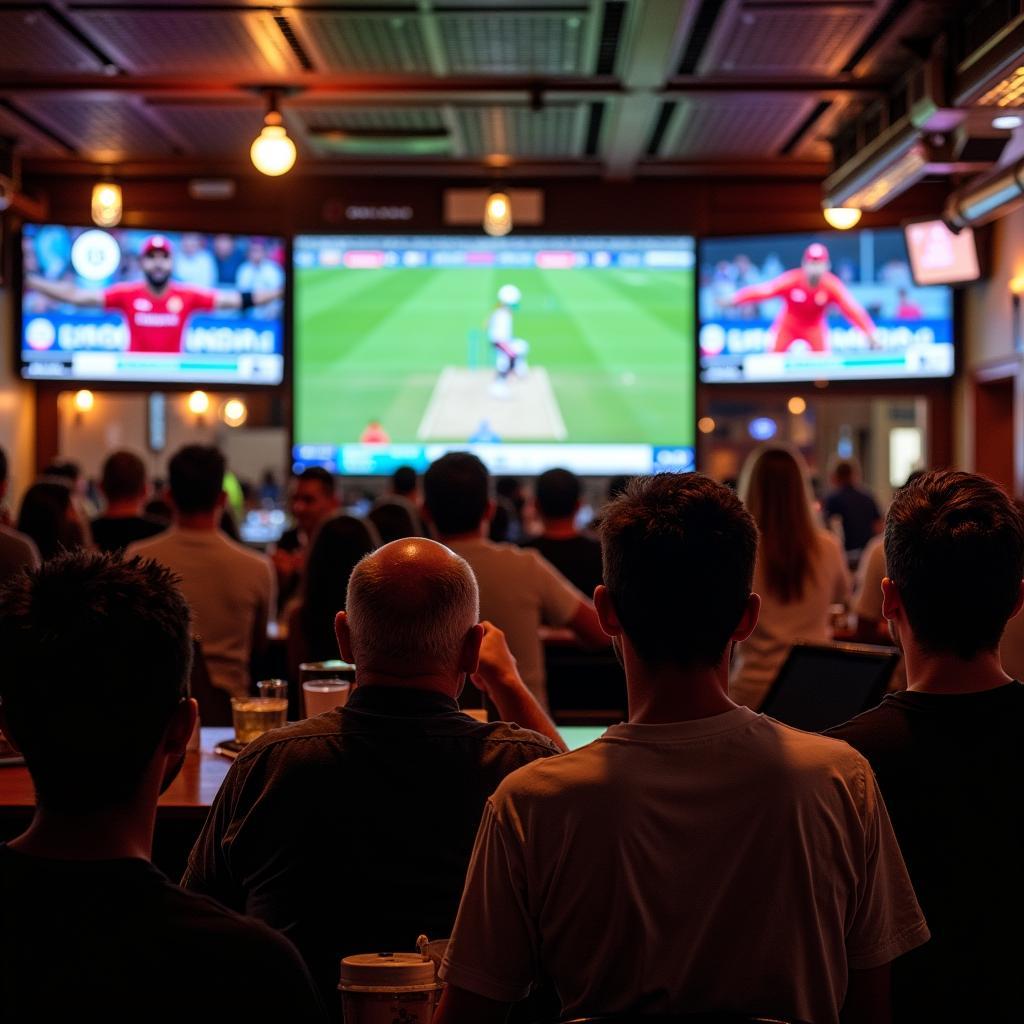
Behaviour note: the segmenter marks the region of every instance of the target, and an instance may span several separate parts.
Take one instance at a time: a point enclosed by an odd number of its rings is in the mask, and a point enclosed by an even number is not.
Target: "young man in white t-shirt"
[[[215,448],[191,444],[178,451],[169,463],[170,498],[175,512],[174,525],[162,534],[128,546],[128,556],[140,555],[160,562],[179,577],[179,586],[192,608],[194,623],[213,684],[233,696],[247,696],[251,687],[250,661],[267,646],[267,625],[275,610],[275,574],[270,560],[232,540],[218,528],[226,499],[222,486],[226,465],[223,455]]]
[[[587,648],[607,647],[608,638],[602,630],[592,602],[536,551],[488,541],[486,531],[496,507],[490,496],[490,472],[475,455],[454,451],[433,462],[424,476],[424,512],[437,531],[440,540],[467,561],[474,571],[480,590],[481,617],[494,623],[504,632],[522,678],[543,707],[547,705],[543,646],[539,630],[542,626],[569,629]]]
[[[847,745],[786,727],[731,701],[727,692],[731,647],[749,634],[758,619],[759,598],[751,590],[758,535],[750,516],[732,492],[700,475],[665,474],[636,480],[602,517],[605,584],[596,591],[597,610],[626,669],[631,719],[581,750],[525,767],[506,779],[487,803],[442,977],[449,982],[434,1024],[488,1024],[505,1020],[510,1004],[522,999],[539,976],[551,979],[565,1015],[728,1011],[838,1024],[887,1024],[889,963],[929,937],[870,767]]]

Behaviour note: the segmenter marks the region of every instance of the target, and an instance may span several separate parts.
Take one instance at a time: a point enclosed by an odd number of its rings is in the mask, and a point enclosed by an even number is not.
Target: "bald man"
[[[556,730],[519,677],[501,631],[479,620],[479,596],[474,574],[463,559],[435,541],[415,538],[396,541],[365,557],[351,574],[345,612],[338,612],[336,627],[341,656],[356,664],[356,687],[345,707],[270,733],[249,745],[232,765],[189,861],[183,885],[281,930],[299,948],[329,1008],[337,1009],[339,958],[355,953],[414,949],[418,934],[441,938],[451,933],[476,832],[487,799],[504,777],[527,763],[564,750]],[[534,727],[478,722],[459,711],[457,700],[467,676],[490,697],[503,717]]]

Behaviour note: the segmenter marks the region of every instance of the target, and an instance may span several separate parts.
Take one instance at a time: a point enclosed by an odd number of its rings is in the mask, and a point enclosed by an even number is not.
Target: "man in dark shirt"
[[[478,584],[466,562],[445,547],[425,539],[405,539],[386,545],[360,561],[350,578],[346,608],[336,619],[341,656],[356,665],[356,688],[345,707],[266,735],[245,749],[232,766],[190,859],[183,884],[272,924],[296,942],[327,1002],[336,1006],[339,959],[350,954],[413,949],[418,934],[447,938],[453,925],[475,835],[486,800],[504,777],[525,763],[560,752],[556,730],[518,676],[501,632],[478,621]],[[457,700],[466,674],[491,698],[502,716],[533,727],[478,722],[459,711]]]
[[[932,941],[898,960],[892,972],[896,1021],[1024,1021],[1021,922],[1024,918],[1024,819],[1021,802],[1024,791],[1024,687],[1003,672],[997,650],[1006,622],[1021,609],[1024,568],[1024,515],[995,483],[968,473],[945,471],[927,474],[897,492],[887,517],[882,611],[905,658],[908,690],[887,696],[880,705],[830,732],[863,752],[874,769],[919,900],[932,933]]]
[[[91,1019],[120,1022],[207,1019],[324,1021],[323,1011],[309,975],[292,944],[274,931],[171,884],[149,861],[158,796],[177,774],[196,719],[195,702],[187,697],[191,652],[189,612],[168,571],[151,562],[77,552],[60,556],[0,589],[0,645],[5,659],[0,681],[4,730],[24,754],[37,793],[36,813],[27,831],[0,847],[0,1017],[10,1022]]]
[[[526,542],[525,546],[534,547],[581,591],[589,597],[601,582],[602,568],[600,543],[596,539],[583,535],[576,527],[575,520],[580,507],[581,488],[579,478],[569,470],[557,468],[546,471],[537,478],[535,490],[536,507],[544,528],[540,536]]]
[[[129,451],[118,451],[111,454],[104,463],[100,487],[106,501],[106,508],[103,515],[93,520],[91,525],[93,540],[102,551],[122,550],[132,543],[151,537],[166,530],[166,523],[140,514],[147,492],[145,467],[140,457]]]
[[[856,561],[860,553],[872,537],[879,532],[881,525],[881,515],[874,497],[864,488],[857,486],[855,465],[850,460],[842,460],[836,464],[833,473],[834,490],[826,496],[824,506],[826,518],[839,516],[842,522],[845,549],[852,562]]]
[[[334,477],[322,467],[309,467],[295,478],[289,505],[296,524],[282,533],[271,555],[277,575],[279,607],[283,607],[285,603],[297,590],[308,551],[318,527],[324,520],[337,512],[338,508]]]

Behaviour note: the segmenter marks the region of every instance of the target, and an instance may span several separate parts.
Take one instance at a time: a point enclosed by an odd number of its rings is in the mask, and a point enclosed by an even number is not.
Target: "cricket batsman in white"
[[[519,377],[525,377],[528,371],[526,357],[530,346],[525,340],[515,337],[513,315],[521,300],[521,292],[515,285],[507,284],[498,289],[497,304],[487,321],[487,336],[495,352],[496,377],[491,387],[491,393],[497,397],[509,396],[508,377],[514,373]]]

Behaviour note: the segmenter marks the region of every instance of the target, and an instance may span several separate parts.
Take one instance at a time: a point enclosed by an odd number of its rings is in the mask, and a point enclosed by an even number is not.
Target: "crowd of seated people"
[[[589,531],[580,531],[581,482],[562,469],[535,481],[535,509],[506,483],[503,503],[516,514],[524,546],[490,540],[497,504],[487,467],[466,452],[441,457],[420,480],[404,471],[363,518],[344,513],[330,474],[308,470],[292,484],[296,529],[276,550],[292,557],[289,600],[275,599],[285,560],[254,553],[220,530],[226,464],[217,449],[186,446],[168,465],[169,524],[146,518],[143,463],[125,451],[107,459],[100,487],[108,505],[90,532],[72,481],[51,472],[27,489],[15,527],[0,528],[0,634],[9,672],[0,675],[0,725],[23,750],[39,796],[32,827],[0,850],[0,1002],[30,1020],[67,1005],[48,989],[58,965],[40,952],[60,929],[85,1001],[138,999],[165,977],[123,938],[133,928],[157,961],[186,964],[198,989],[219,971],[269,972],[259,1019],[338,1019],[338,959],[348,954],[414,948],[417,935],[450,936],[438,1024],[503,1022],[541,988],[554,993],[556,1015],[737,1011],[805,1022],[1011,1021],[1024,1014],[1017,922],[1024,911],[1018,793],[1024,771],[1024,690],[1011,658],[1023,633],[1024,512],[986,479],[949,471],[915,475],[895,496],[881,536],[864,548],[853,602],[862,638],[898,644],[906,689],[823,737],[783,726],[757,711],[794,642],[831,637],[831,609],[851,596],[845,550],[814,501],[799,453],[777,445],[754,451],[735,492],[696,473],[622,480]],[[179,769],[195,713],[186,693],[190,636],[199,635],[215,687],[243,695],[275,614],[287,625],[289,679],[303,662],[341,657],[356,665],[356,685],[346,707],[266,733],[234,761],[189,860],[181,892],[148,863],[157,797]],[[625,671],[629,719],[570,754],[548,712],[541,639],[543,626],[568,628],[584,646],[611,648]],[[385,543],[372,512],[390,505],[404,514],[401,537]],[[128,770],[114,778],[115,731],[137,730]],[[473,691],[489,703],[492,721],[480,722],[459,711]],[[51,926],[25,921],[41,906]]]

